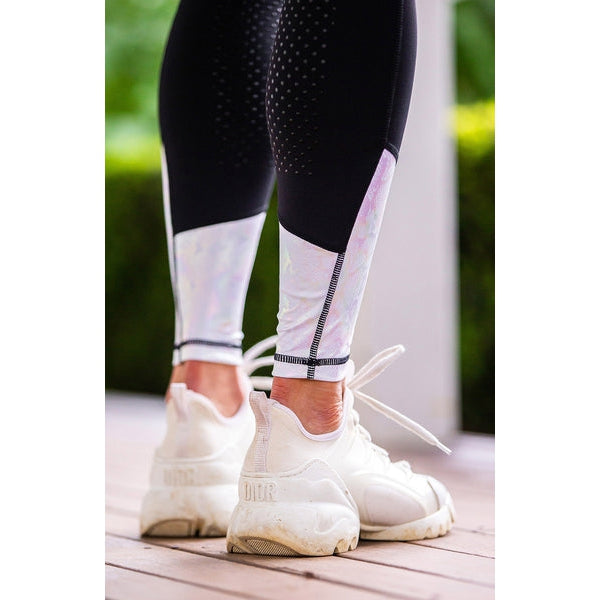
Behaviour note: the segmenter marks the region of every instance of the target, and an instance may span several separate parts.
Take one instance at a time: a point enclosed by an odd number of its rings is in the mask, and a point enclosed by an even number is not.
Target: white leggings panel
[[[174,267],[174,291],[177,327],[173,359],[174,365],[187,360],[198,360],[230,364],[240,364],[242,357],[241,344],[243,336],[242,323],[247,290],[260,236],[265,218],[265,212],[248,218],[196,228],[176,234],[173,243]]]
[[[278,340],[273,375],[281,377],[337,381],[343,379],[358,315],[396,164],[395,157],[387,150],[383,150],[354,225],[346,251],[338,254],[321,248],[294,235],[280,226],[280,296],[278,318]]]

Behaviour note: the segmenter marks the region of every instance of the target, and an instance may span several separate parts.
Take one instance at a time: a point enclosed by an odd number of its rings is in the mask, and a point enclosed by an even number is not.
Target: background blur
[[[106,388],[163,394],[169,378],[173,332],[173,311],[163,219],[157,112],[157,83],[164,43],[177,5],[177,0],[106,0]],[[456,103],[449,118],[457,148],[459,224],[461,429],[468,431],[494,433],[494,0],[462,0],[454,3],[455,69]],[[273,333],[276,327],[278,250],[275,188],[249,289],[244,326],[244,348]]]

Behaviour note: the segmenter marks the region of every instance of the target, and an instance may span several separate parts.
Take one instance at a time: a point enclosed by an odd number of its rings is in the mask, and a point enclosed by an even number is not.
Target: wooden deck
[[[372,598],[484,600],[494,597],[494,437],[463,434],[450,444],[454,452],[450,457],[424,447],[423,453],[389,452],[394,459],[408,458],[415,472],[428,472],[446,483],[454,497],[458,518],[452,531],[442,538],[417,542],[360,542],[355,551],[338,556],[318,558],[286,558],[227,554],[224,538],[202,539],[140,538],[138,531],[138,511],[146,485],[153,452],[164,431],[164,406],[160,398],[108,393],[106,404],[106,597],[112,600],[194,599],[249,598],[257,599],[308,598],[354,600]]]

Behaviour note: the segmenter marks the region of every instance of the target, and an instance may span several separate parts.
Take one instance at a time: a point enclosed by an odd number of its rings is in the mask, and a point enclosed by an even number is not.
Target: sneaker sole
[[[253,554],[273,556],[327,556],[344,553],[355,549],[358,542],[358,536],[338,540],[335,546],[319,544],[313,542],[309,547],[305,542],[299,545],[289,545],[289,532],[285,532],[284,538],[286,538],[284,542],[279,542],[272,539],[260,538],[252,536],[242,537],[234,536],[228,538],[227,547],[227,551],[231,553],[238,553]]]
[[[358,542],[360,526],[356,506],[340,477],[323,461],[313,460],[296,471],[283,474],[242,476],[240,480],[240,501],[234,510],[227,535],[227,552],[280,556],[325,556],[354,550]]]
[[[225,536],[231,514],[238,498],[236,485],[221,485],[217,486],[194,486],[151,489],[145,496],[142,504],[140,522],[140,535],[145,536],[172,537],[220,537]]]
[[[450,531],[455,520],[455,512],[452,500],[448,500],[447,503],[434,513],[418,520],[400,525],[385,528],[374,526],[361,525],[360,539],[386,541],[412,541],[436,538],[444,535]]]

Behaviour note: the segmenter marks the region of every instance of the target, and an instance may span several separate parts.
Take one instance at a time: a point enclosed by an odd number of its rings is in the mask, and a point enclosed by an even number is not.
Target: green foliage
[[[106,130],[107,140],[114,136],[122,139],[126,137],[154,136],[158,133],[157,118],[157,100],[158,80],[163,50],[171,22],[178,4],[177,0],[105,0],[105,28],[106,48],[105,65],[106,69],[105,86],[106,112],[107,117]]]
[[[456,76],[455,80],[457,101],[462,104],[493,97],[495,89],[495,72],[494,68],[495,52],[495,17],[494,12],[495,0],[460,0],[455,3],[454,14],[455,54]]]
[[[161,185],[159,172],[123,170],[106,173],[106,212],[105,216],[106,240],[106,384],[107,388],[156,393],[162,393],[170,374],[170,350],[172,343],[173,302],[170,293],[168,262],[161,204]]]
[[[494,101],[490,101],[467,106],[458,106],[455,111],[455,126],[458,154],[460,271],[460,356],[462,396],[462,426],[464,430],[492,433],[494,429],[494,181],[495,174],[494,151]]]

